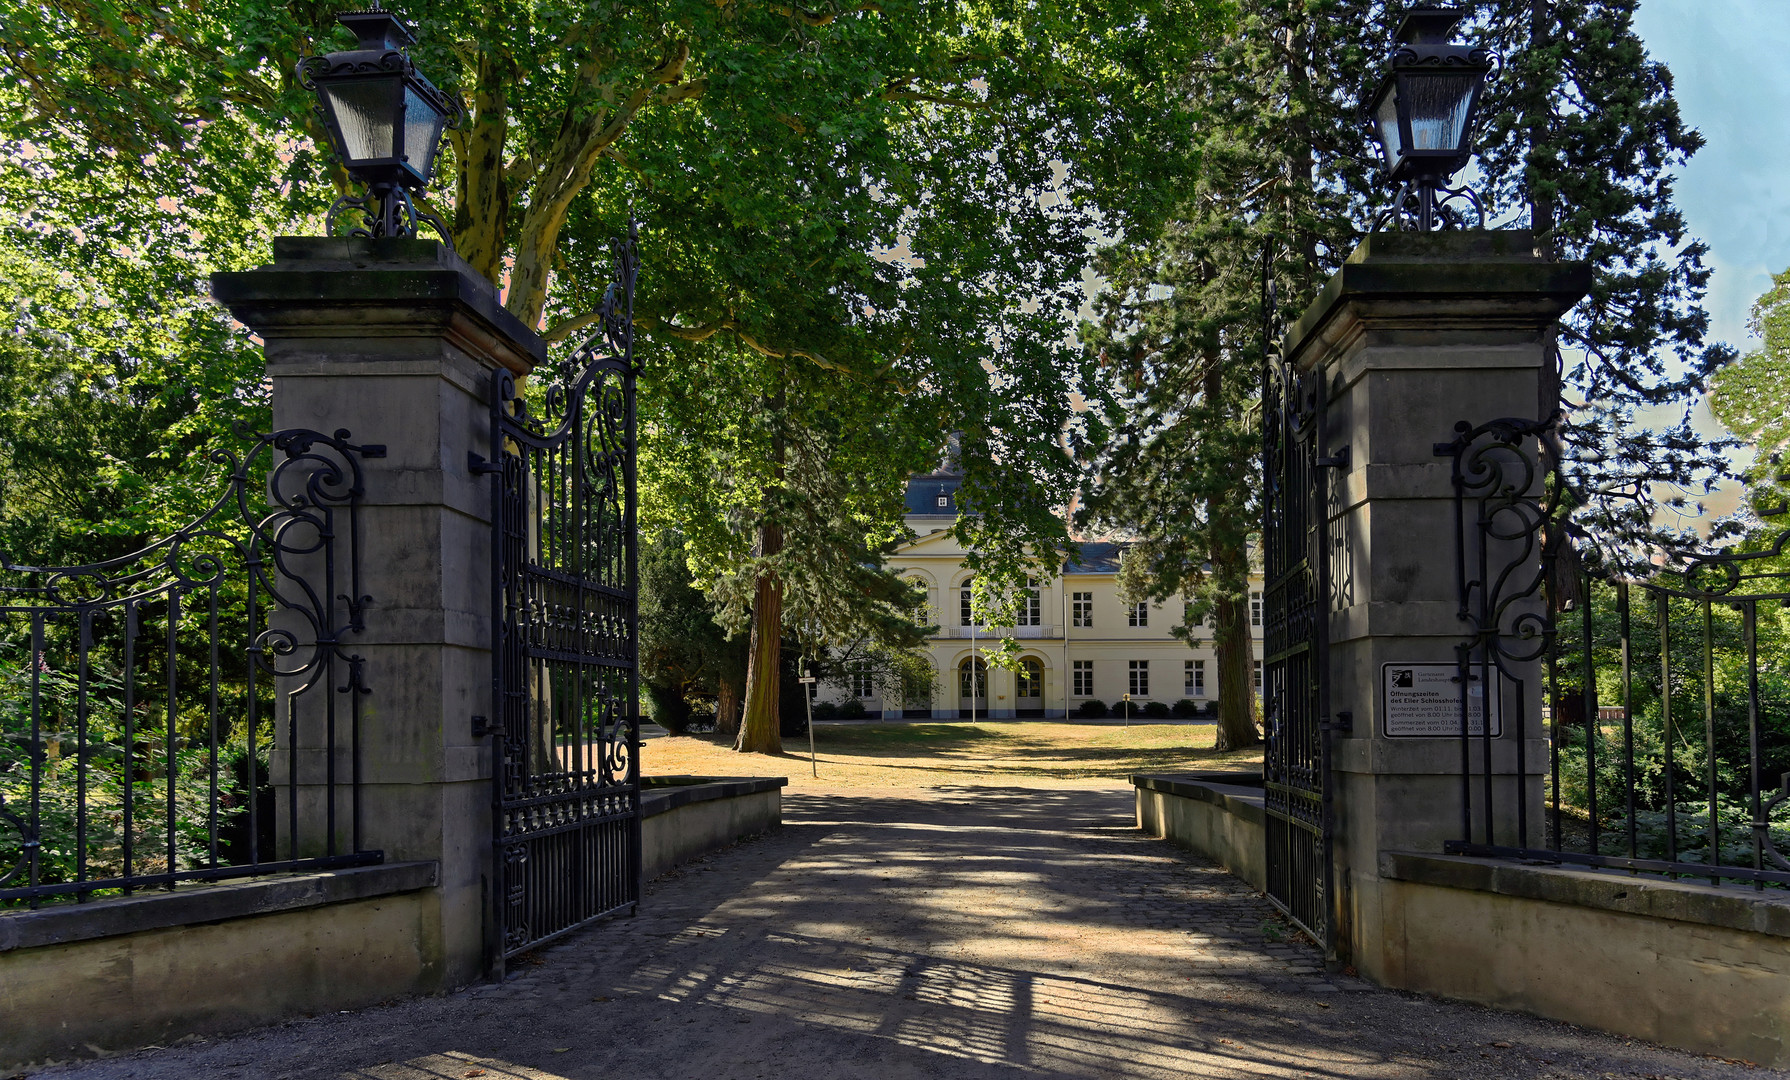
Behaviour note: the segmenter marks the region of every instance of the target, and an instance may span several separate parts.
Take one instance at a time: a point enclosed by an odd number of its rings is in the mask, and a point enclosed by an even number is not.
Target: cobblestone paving
[[[651,884],[640,917],[601,924],[527,958],[500,984],[53,1071],[83,1078],[331,1077],[358,1080],[578,1080],[607,1078],[912,1077],[1414,1077],[1683,1078],[1779,1075],[1621,1040],[1554,1023],[1385,991],[1346,975],[1325,973],[1317,952],[1234,877],[1132,829],[1130,791],[967,789],[788,796],[785,829],[706,858]]]

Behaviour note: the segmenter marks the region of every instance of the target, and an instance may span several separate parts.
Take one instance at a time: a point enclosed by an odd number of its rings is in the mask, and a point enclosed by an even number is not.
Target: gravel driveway
[[[786,795],[784,829],[711,856],[651,883],[639,917],[603,923],[525,959],[505,983],[40,1072],[37,1076],[198,1080],[215,1077],[542,1080],[825,1078],[1166,1077],[1451,1077],[1693,1078],[1788,1075],[1702,1058],[1551,1022],[1388,991],[1324,970],[1319,958],[1247,886],[1194,856],[1136,833],[1130,789],[991,788],[855,789],[848,795]]]

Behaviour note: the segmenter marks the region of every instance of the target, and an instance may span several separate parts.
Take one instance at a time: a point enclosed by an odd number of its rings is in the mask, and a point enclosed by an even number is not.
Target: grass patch
[[[738,754],[712,734],[648,739],[642,746],[643,771],[649,775],[680,774],[789,777],[792,790],[849,787],[1028,786],[1108,787],[1125,784],[1132,773],[1260,767],[1261,747],[1221,754],[1213,748],[1215,729],[1210,725],[1142,725],[1131,727],[1024,721],[979,723],[901,723],[819,726],[814,730],[819,779],[811,775],[805,739],[788,738],[780,755]]]

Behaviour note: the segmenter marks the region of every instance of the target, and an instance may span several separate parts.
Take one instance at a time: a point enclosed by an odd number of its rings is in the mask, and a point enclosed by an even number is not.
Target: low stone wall
[[[1539,1015],[1691,1050],[1781,1068],[1790,1066],[1790,893],[1717,886],[1625,873],[1405,852],[1382,853],[1375,889],[1355,891],[1347,946],[1361,973],[1380,984]],[[1209,857],[1258,889],[1265,885],[1262,790],[1239,785],[1235,774],[1134,776],[1139,829]]]
[[[643,778],[642,807],[642,849],[643,876],[647,881],[688,860],[781,825],[781,790],[788,782],[786,777],[748,778],[662,776]]]
[[[1362,968],[1390,985],[1551,1017],[1692,1050],[1777,1067],[1790,1066],[1790,894],[1739,887],[1720,887],[1623,873],[1410,853],[1381,855],[1381,955],[1359,958]]]
[[[252,1027],[299,1015],[375,1003],[389,998],[439,989],[439,945],[429,940],[430,908],[438,899],[435,863],[398,863],[324,873],[251,879],[0,915],[0,1076],[23,1066]]]
[[[1133,776],[1138,827],[1147,835],[1167,840],[1211,859],[1258,890],[1266,888],[1263,796],[1258,774],[1214,773]]]

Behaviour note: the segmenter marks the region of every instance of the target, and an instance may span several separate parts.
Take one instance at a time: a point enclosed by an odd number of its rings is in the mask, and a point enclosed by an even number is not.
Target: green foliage
[[[714,619],[708,600],[693,586],[680,535],[666,531],[653,542],[642,545],[638,559],[639,581],[639,678],[654,721],[677,734],[691,723],[691,699],[714,699],[723,680],[743,685],[746,664],[744,639],[731,639]]]
[[[1755,782],[1768,800],[1790,768],[1790,675],[1771,659],[1790,652],[1790,611],[1771,601],[1713,602],[1668,597],[1664,622],[1669,692],[1662,695],[1662,624],[1658,590],[1637,585],[1628,587],[1627,679],[1624,675],[1622,591],[1612,586],[1592,585],[1589,629],[1582,606],[1560,615],[1560,653],[1553,677],[1561,695],[1554,703],[1560,772],[1559,797],[1571,819],[1598,826],[1604,853],[1626,850],[1631,792],[1640,857],[1665,858],[1666,808],[1676,807],[1679,848],[1688,862],[1708,860],[1707,820],[1714,800],[1725,860],[1731,861],[1730,847],[1743,852],[1738,865],[1752,863],[1749,810]],[[1587,643],[1596,704],[1604,709],[1628,705],[1633,723],[1611,718],[1587,725],[1584,695]],[[1653,584],[1683,590],[1689,584],[1679,574],[1662,574]],[[1781,805],[1772,818],[1774,830],[1790,827],[1790,806]],[[1756,689],[1758,772],[1753,767],[1753,703]],[[1753,608],[1753,640],[1750,654],[1746,633],[1747,607]]]
[[[264,430],[269,418],[259,352],[208,299],[206,275],[210,270],[241,268],[264,256],[265,236],[285,220],[276,200],[255,194],[241,174],[235,191],[156,196],[157,186],[180,175],[157,164],[124,163],[74,132],[56,129],[10,139],[0,129],[0,244],[0,552],[36,565],[80,563],[127,552],[193,518],[216,493],[220,470],[202,451],[236,442],[229,432],[237,423]],[[242,171],[273,167],[275,156],[252,146],[234,159]],[[0,113],[18,105],[0,88]]]
[[[130,872],[150,875],[206,865],[215,823],[226,860],[234,853],[226,847],[247,813],[247,794],[229,762],[244,751],[243,734],[221,733],[218,818],[211,819],[211,755],[202,705],[177,706],[173,739],[169,739],[166,702],[139,700],[126,728],[122,672],[95,663],[85,674],[86,709],[81,709],[81,673],[0,641],[0,807],[29,826],[34,793],[37,801],[38,884],[75,882],[84,859],[86,879],[116,877],[126,872],[126,839],[131,845]],[[0,875],[22,863],[23,831],[0,817]],[[174,806],[173,832],[169,833],[169,800]],[[7,883],[14,888],[29,883],[23,876]],[[126,790],[133,811],[126,826]],[[36,716],[32,708],[34,686],[37,692]]]
[[[1173,703],[1171,714],[1178,718],[1191,718],[1199,715],[1203,706],[1190,699],[1182,698]]]
[[[1077,707],[1074,713],[1078,717],[1090,719],[1103,718],[1108,715],[1108,708],[1105,703],[1097,699],[1090,698],[1081,702]]]
[[[1762,340],[1762,347],[1749,353],[1715,376],[1708,401],[1712,411],[1730,431],[1754,448],[1754,461],[1745,476],[1754,513],[1769,511],[1786,500],[1783,456],[1790,447],[1790,269],[1773,277],[1773,286],[1754,303],[1749,326]]]
[[[1169,703],[1153,700],[1143,703],[1141,710],[1141,714],[1146,717],[1154,719],[1167,719],[1171,714]]]

